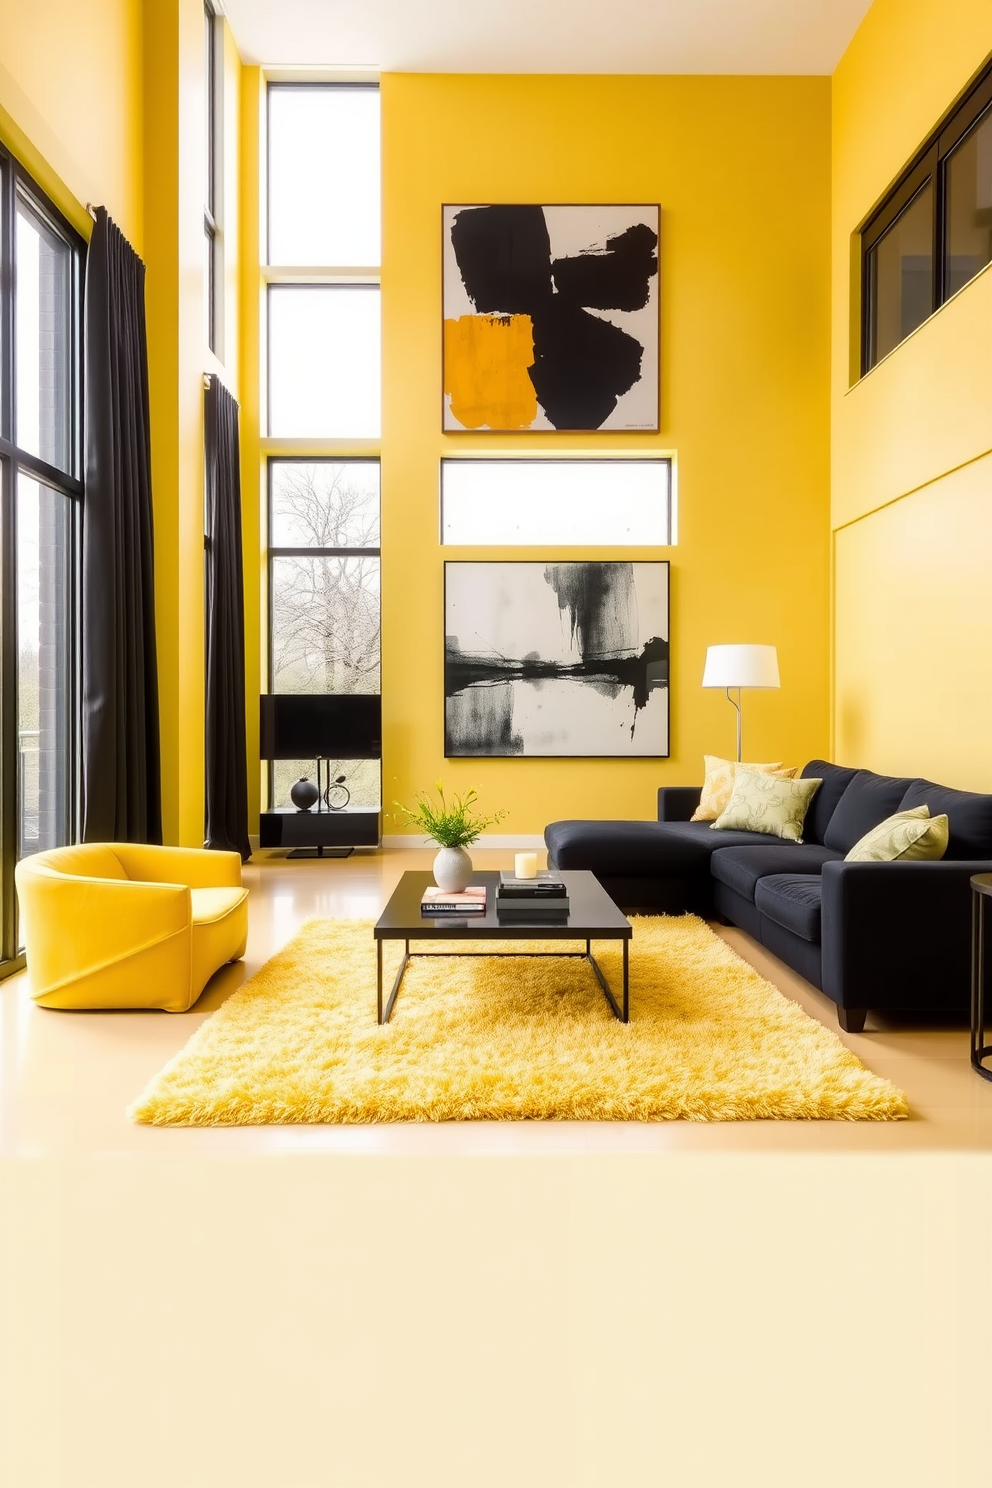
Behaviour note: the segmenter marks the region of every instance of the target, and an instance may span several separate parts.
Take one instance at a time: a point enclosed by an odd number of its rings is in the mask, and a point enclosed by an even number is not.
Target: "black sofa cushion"
[[[858,772],[854,768],[841,767],[822,760],[812,760],[801,770],[801,778],[820,778],[822,782],[814,796],[806,815],[803,828],[804,843],[821,844],[825,843],[825,833],[832,816],[843,794]]]
[[[756,886],[755,906],[761,913],[783,928],[811,943],[819,943],[821,934],[821,878],[819,874],[788,873],[763,877]]]
[[[589,869],[597,875],[630,877],[640,875],[671,877],[708,873],[711,854],[719,847],[767,842],[767,837],[747,832],[714,832],[708,823],[580,820],[566,820],[550,824],[545,831],[545,842],[558,869],[578,868]]]
[[[899,810],[910,786],[914,783],[911,779],[876,775],[872,771],[863,770],[857,772],[845,790],[831,817],[824,835],[824,844],[842,855],[846,854],[869,830]]]
[[[907,810],[924,804],[928,806],[931,816],[946,814],[949,822],[949,839],[945,860],[966,860],[992,858],[992,795],[973,793],[937,785],[924,779],[911,782],[899,809]]]
[[[711,872],[715,880],[723,883],[751,901],[755,900],[755,887],[760,880],[769,875],[796,874],[801,875],[818,874],[824,862],[838,859],[842,855],[818,844],[805,843],[725,848],[714,854],[711,863]]]

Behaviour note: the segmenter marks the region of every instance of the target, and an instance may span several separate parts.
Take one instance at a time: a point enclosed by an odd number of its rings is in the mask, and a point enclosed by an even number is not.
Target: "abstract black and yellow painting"
[[[658,206],[580,205],[477,205],[443,207],[444,431],[657,431],[659,424]]]
[[[446,562],[445,567],[445,756],[666,757],[669,752],[669,564],[664,561],[624,562]]]

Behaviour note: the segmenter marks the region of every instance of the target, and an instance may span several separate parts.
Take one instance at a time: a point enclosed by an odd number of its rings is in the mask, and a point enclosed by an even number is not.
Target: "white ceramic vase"
[[[433,871],[436,884],[441,890],[452,893],[463,891],[469,884],[473,870],[470,855],[463,846],[457,847],[440,847],[433,861]]]

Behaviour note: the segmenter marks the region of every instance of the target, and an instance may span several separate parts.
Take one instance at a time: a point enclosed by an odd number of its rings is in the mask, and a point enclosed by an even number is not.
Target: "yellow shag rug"
[[[188,1125],[535,1119],[632,1121],[778,1119],[892,1120],[908,1116],[906,1098],[893,1085],[869,1072],[839,1038],[770,985],[697,917],[635,917],[630,963],[631,1022],[625,1026],[613,1019],[589,963],[580,960],[457,956],[443,943],[419,943],[441,958],[410,960],[389,1025],[376,1024],[374,946],[371,921],[314,920],[210,1017],[128,1111],[140,1123]],[[615,990],[620,984],[620,947],[600,942],[593,950]],[[387,993],[401,947],[386,943]]]

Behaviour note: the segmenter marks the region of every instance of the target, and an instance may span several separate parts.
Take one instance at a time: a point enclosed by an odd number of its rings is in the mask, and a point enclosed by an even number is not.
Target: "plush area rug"
[[[376,1024],[374,946],[370,921],[312,921],[206,1021],[130,1109],[132,1120],[150,1124],[219,1125],[504,1119],[622,1120],[626,1121],[778,1119],[893,1120],[908,1115],[905,1097],[888,1082],[870,1073],[838,1037],[773,988],[697,917],[635,917],[631,958],[631,1022],[625,1026],[613,1019],[589,964],[581,960],[457,956],[441,943],[419,943],[440,957],[410,961],[389,1025]],[[615,989],[620,983],[620,945],[600,943],[593,950]],[[402,946],[386,943],[387,993]]]

